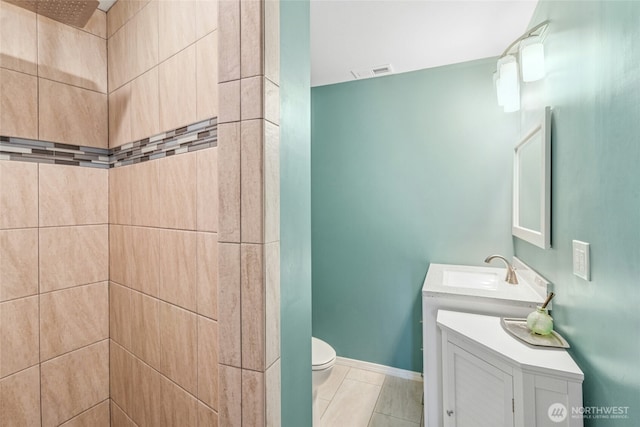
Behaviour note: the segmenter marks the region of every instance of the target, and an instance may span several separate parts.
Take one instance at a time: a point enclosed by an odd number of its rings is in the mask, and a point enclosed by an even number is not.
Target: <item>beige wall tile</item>
[[[130,12],[132,16],[136,14],[144,8],[151,0],[124,0],[129,2],[130,4]]]
[[[108,238],[108,225],[98,226],[40,228],[39,242],[40,252],[40,292],[46,292],[71,287],[83,284],[94,283],[108,280],[109,269],[108,262],[109,243]]]
[[[133,374],[131,379],[132,391],[132,407],[130,411],[131,416],[136,423],[141,426],[160,426],[160,409],[162,404],[161,397],[161,374],[151,367],[138,359],[133,359]]]
[[[40,226],[50,226],[96,224],[108,224],[108,170],[83,167],[42,164],[38,167],[40,172],[39,183],[39,206]]]
[[[0,69],[0,134],[10,136],[38,139],[38,97],[37,78],[29,75],[4,69]]]
[[[133,231],[132,227],[128,227],[116,225],[109,225],[109,278],[113,281],[129,287],[133,287],[133,283],[134,267],[137,263],[132,262],[134,254],[133,243]]]
[[[110,414],[109,401],[108,399],[77,416],[61,425],[60,427],[110,427]]]
[[[241,231],[242,242],[260,243],[264,242],[264,124],[264,120],[251,120],[241,122]]]
[[[270,426],[273,425],[282,425],[281,414],[282,399],[281,390],[281,359],[279,359],[270,366],[266,373],[266,425]]]
[[[158,74],[158,67],[155,67],[138,77],[131,83],[132,91],[132,140],[136,141],[160,133],[159,114],[159,97]]]
[[[131,171],[134,166],[125,166],[108,170],[109,186],[109,224],[119,224],[130,225],[132,221],[132,217],[131,206],[132,202],[131,197]]]
[[[160,122],[161,132],[187,125],[196,121],[196,57],[194,44],[159,65]]]
[[[137,227],[133,227],[128,230],[131,236],[132,257],[126,261],[128,269],[131,268],[131,287],[135,289],[158,298],[161,277],[160,266],[160,234],[158,229]]]
[[[280,236],[280,142],[279,127],[265,120],[264,125],[264,225],[264,241],[269,242],[280,241]]]
[[[218,320],[218,248],[217,235],[212,233],[198,233],[197,238],[197,285],[197,312],[214,320]]]
[[[130,80],[132,76],[131,71],[132,57],[131,26],[124,26],[108,38],[107,44],[108,80],[108,91],[112,92]],[[117,6],[126,4],[126,1],[118,1],[110,10],[108,14],[108,21],[112,10]]]
[[[219,114],[218,123],[221,124],[231,122],[235,122],[240,120],[240,80],[235,80],[233,81],[229,81],[219,84]]]
[[[130,29],[129,39],[131,52],[130,63],[131,70],[126,80],[130,80],[139,75],[147,71],[158,64],[158,9],[160,3],[166,3],[163,1],[152,1],[145,6],[131,19],[127,25]]]
[[[240,63],[241,59],[240,42],[240,0],[219,1],[218,14],[218,18],[220,23],[218,31],[219,31],[219,82],[224,82],[240,79]]]
[[[149,161],[130,166],[131,170],[130,174],[132,205],[132,224],[148,226],[158,225],[158,218],[159,214],[158,209],[160,205],[159,194],[159,182],[158,161]]]
[[[242,426],[242,370],[238,368],[224,365],[220,365],[220,369],[219,373],[220,377],[219,383],[220,391],[219,423],[221,426],[238,427]]]
[[[128,262],[133,271],[131,282],[133,288],[194,311],[196,310],[196,300],[197,296],[196,277],[197,259],[196,254],[197,244],[196,233],[173,230],[134,227],[132,231],[133,257]]]
[[[218,414],[202,403],[198,401],[198,427],[218,427]]]
[[[193,426],[197,425],[197,401],[194,397],[166,378],[162,377],[161,382],[162,403],[161,408],[160,427],[174,427]]]
[[[281,424],[281,362],[279,358],[277,361],[270,366],[266,373],[266,426],[280,426]]]
[[[196,37],[199,39],[218,28],[218,0],[196,0]]]
[[[265,370],[265,289],[264,262],[264,246],[253,244],[241,244],[241,269],[242,321],[242,367],[259,371]]]
[[[197,315],[169,304],[161,302],[160,307],[161,364],[161,372],[194,395],[197,394]]]
[[[107,93],[107,45],[104,39],[68,25],[63,24],[43,16],[39,14],[38,19],[38,73],[40,77],[104,93]]]
[[[160,370],[160,325],[159,300],[147,296],[137,292],[132,292],[132,327],[131,331],[132,347],[133,353],[145,362],[155,368]]]
[[[9,161],[0,161],[0,213],[0,229],[30,227],[38,227],[38,164]]]
[[[56,426],[109,397],[109,344],[108,339],[41,364],[42,409],[43,427]]]
[[[111,37],[117,30],[121,28],[124,24],[131,16],[131,1],[121,0],[123,1],[118,1],[111,7],[107,13],[107,31],[108,37]]]
[[[0,67],[6,68],[35,75],[37,72],[37,33],[36,14],[20,7],[4,2],[0,3]]]
[[[245,120],[264,118],[264,78],[260,76],[246,78],[241,80],[241,119]]]
[[[196,43],[196,56],[197,114],[197,119],[200,120],[218,116],[218,32],[214,31]]]
[[[219,255],[218,295],[219,305],[219,362],[227,365],[241,367],[241,332],[240,265],[240,244],[218,243]]]
[[[263,57],[264,51],[263,47],[264,25],[263,17],[264,1],[248,0],[250,1],[240,1],[241,29],[241,78],[255,76],[264,74],[264,62]]]
[[[280,259],[279,242],[274,242],[264,245],[266,284],[265,307],[265,366],[269,366],[280,357],[280,334],[281,332],[280,323]]]
[[[110,281],[109,286],[109,336],[112,340],[117,342],[125,348],[131,351],[131,325],[132,321],[131,304],[131,291],[127,288]]]
[[[38,352],[38,296],[3,302],[0,306],[0,359],[2,363],[0,367],[0,377],[4,377],[39,363]]]
[[[279,124],[280,118],[280,102],[279,87],[268,79],[264,79],[264,115],[265,119],[274,124]]]
[[[163,300],[175,304],[192,311],[196,311],[196,271],[197,259],[196,242],[196,232],[190,232],[174,230],[158,229],[159,256],[156,268],[159,272],[159,297]]]
[[[264,75],[273,82],[279,85],[280,63],[280,4],[279,0],[266,0],[264,5],[265,23],[264,48]]]
[[[252,426],[266,426],[265,387],[265,373],[242,369],[242,425],[247,427]]]
[[[108,144],[108,122],[107,95],[40,78],[39,83],[39,138],[42,140],[94,147],[107,148]]]
[[[140,225],[181,229],[196,230],[196,152],[177,156],[172,156],[155,161],[145,162],[134,166],[132,180],[132,220],[135,225]]]
[[[107,36],[107,14],[99,9],[96,9],[85,26],[84,26],[83,30],[100,37],[106,40]]]
[[[40,360],[44,361],[76,349],[83,347],[101,340],[109,338],[109,303],[108,282],[104,282],[96,284],[84,286],[43,294],[40,297]]]
[[[0,230],[0,301],[12,299],[38,294],[38,229],[17,229],[15,230]]]
[[[0,380],[0,406],[3,410],[2,417],[12,421],[11,426],[37,427],[41,427],[40,408],[40,371],[38,365],[8,377]]]
[[[138,427],[123,411],[116,403],[110,400],[111,404],[111,427]]]
[[[134,397],[133,392],[133,367],[134,359],[132,355],[112,340],[111,339],[109,349],[110,353],[109,362],[109,370],[110,398],[125,412],[129,413],[134,409],[133,401]]]
[[[197,215],[197,229],[200,231],[209,231],[214,232],[218,230],[218,201],[219,197],[218,190],[218,147],[213,147],[197,152]]]
[[[218,242],[240,242],[240,221],[241,217],[240,176],[241,149],[240,138],[240,123],[230,123],[218,125],[218,181],[219,193],[218,210],[219,214],[218,221]]]
[[[132,119],[132,97],[131,84],[126,84],[109,94],[109,147],[117,147],[133,140],[131,127]]]
[[[109,10],[107,14],[107,31],[109,38],[130,19],[142,9],[151,0],[123,0],[115,3]]]
[[[198,398],[214,409],[218,409],[218,323],[199,315],[198,320],[198,377],[197,394]]]
[[[174,0],[172,1],[163,1],[159,2],[159,61],[163,61],[196,41],[196,5],[195,0]]]

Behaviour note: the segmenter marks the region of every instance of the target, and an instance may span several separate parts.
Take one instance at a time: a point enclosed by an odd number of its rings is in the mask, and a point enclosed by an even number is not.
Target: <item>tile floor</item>
[[[318,390],[319,408],[321,415],[321,427],[419,427],[423,425],[423,408],[422,404],[423,386],[421,381],[409,380],[337,364],[333,368],[331,376]]]

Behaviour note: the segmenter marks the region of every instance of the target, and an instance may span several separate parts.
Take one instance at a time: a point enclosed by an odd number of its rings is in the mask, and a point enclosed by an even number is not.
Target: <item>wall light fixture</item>
[[[493,77],[498,99],[498,104],[503,107],[505,112],[513,112],[520,110],[520,77],[525,82],[533,82],[545,77],[544,48],[543,43],[549,21],[544,21],[525,33],[509,45],[498,60],[497,69]],[[520,59],[520,67],[518,67],[517,53]]]

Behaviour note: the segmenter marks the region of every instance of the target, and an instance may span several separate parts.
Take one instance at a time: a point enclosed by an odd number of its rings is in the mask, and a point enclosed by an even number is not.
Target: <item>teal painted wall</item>
[[[312,426],[311,345],[311,252],[310,109],[309,0],[289,0],[280,2],[281,46],[280,94],[281,100],[280,139],[281,219],[281,299],[282,427]]]
[[[430,262],[480,265],[486,256],[495,252],[512,256],[510,225],[511,178],[513,136],[517,133],[517,119],[507,119],[497,105],[492,80],[495,58],[373,79],[312,88],[312,248],[313,270],[313,334],[334,346],[338,355],[414,371],[422,371],[421,306],[420,290]]]
[[[515,254],[552,281],[556,292],[553,313],[557,328],[572,343],[571,353],[585,373],[584,406],[629,406],[629,420],[585,420],[586,426],[640,426],[640,270],[640,2],[604,1],[594,2],[543,1],[537,8],[532,25],[550,18],[549,34],[545,42],[547,75],[543,82],[525,87],[526,103],[523,118],[533,109],[545,105],[553,106],[552,150],[552,249],[544,251],[515,238]],[[572,275],[572,239],[591,242],[592,281],[588,282]]]

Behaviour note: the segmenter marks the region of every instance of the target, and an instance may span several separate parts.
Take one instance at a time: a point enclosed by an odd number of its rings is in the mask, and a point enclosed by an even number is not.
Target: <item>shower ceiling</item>
[[[115,2],[117,0],[100,0],[99,3],[98,9],[103,10],[101,11],[107,12]]]
[[[395,73],[400,73],[490,57],[499,56],[510,43],[524,32],[529,24],[538,0],[439,0],[392,0],[380,1],[358,0],[311,0],[311,86],[318,86],[354,80],[351,70],[369,69],[382,65],[391,64]]]

